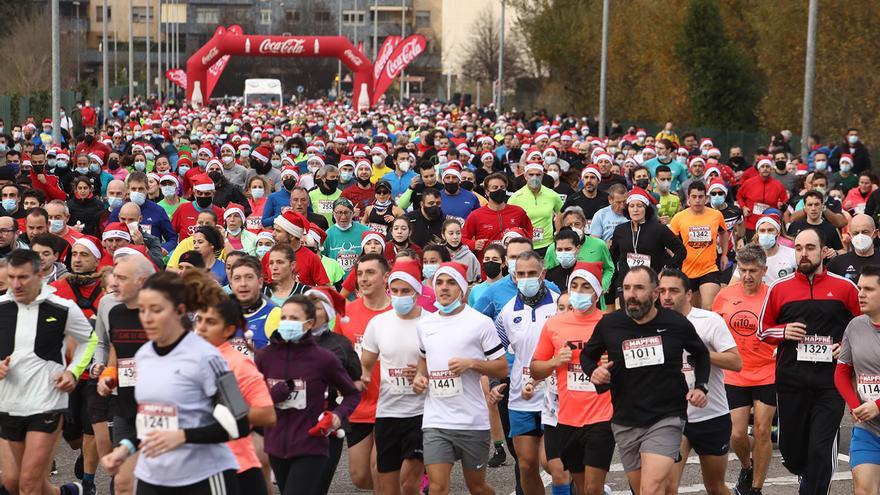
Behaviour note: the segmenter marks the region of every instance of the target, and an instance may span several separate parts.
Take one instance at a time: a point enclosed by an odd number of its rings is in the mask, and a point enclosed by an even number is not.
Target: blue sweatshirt
[[[273,227],[275,218],[282,213],[282,208],[290,206],[290,192],[283,187],[281,190],[274,192],[268,196],[263,208],[262,227]]]
[[[162,247],[169,253],[173,251],[177,244],[178,240],[178,234],[174,229],[166,212],[160,205],[148,199],[140,206],[142,219],[140,223],[141,227],[150,226],[148,233],[164,241]],[[121,206],[113,210],[109,218],[109,222],[118,222]]]

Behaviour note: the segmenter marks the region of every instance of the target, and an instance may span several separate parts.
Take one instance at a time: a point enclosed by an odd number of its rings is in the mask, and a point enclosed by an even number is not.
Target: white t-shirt
[[[425,394],[416,394],[412,389],[412,382],[403,376],[403,370],[410,365],[417,365],[419,358],[419,343],[417,331],[418,318],[409,320],[401,319],[393,309],[372,318],[366,328],[363,338],[362,349],[373,353],[378,354],[381,380],[375,417],[409,418],[423,414]]]
[[[548,289],[544,298],[533,308],[525,305],[517,295],[507,303],[496,318],[495,323],[500,337],[509,341],[508,351],[514,358],[509,374],[510,378],[509,409],[518,411],[542,412],[546,380],[539,383],[532,398],[528,400],[522,399],[522,389],[530,378],[530,363],[546,320],[555,315],[558,311],[556,303],[559,295]]]
[[[710,352],[715,352],[719,353],[736,347],[736,343],[722,317],[716,313],[693,307],[687,317],[694,326],[699,336]],[[729,413],[729,409],[724,384],[724,371],[716,366],[711,366],[709,380],[707,385],[709,390],[708,396],[709,404],[702,409],[688,404],[688,421],[695,423],[719,417]],[[690,389],[694,384],[693,370],[687,362],[688,353],[684,350],[683,363],[683,370]]]
[[[423,428],[438,428],[468,430],[489,430],[490,426],[487,405],[480,382],[481,375],[472,369],[457,377],[449,371],[449,360],[455,358],[494,360],[504,356],[504,350],[492,320],[469,306],[465,306],[460,313],[448,317],[439,313],[428,313],[417,322],[420,356],[426,358],[429,383],[424,409]]]
[[[781,245],[777,245],[778,248],[775,254],[766,259],[767,270],[763,278],[763,283],[769,285],[777,280],[785,277],[795,272],[797,268],[795,252],[793,248]],[[741,278],[737,268],[734,273],[734,277]]]

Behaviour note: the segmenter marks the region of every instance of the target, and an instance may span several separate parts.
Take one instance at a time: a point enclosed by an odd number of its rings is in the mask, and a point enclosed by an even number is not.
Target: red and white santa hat
[[[771,158],[767,156],[759,156],[756,164],[756,168],[760,168],[763,165],[767,165],[765,166],[771,167],[773,166],[773,162]]]
[[[296,168],[293,166],[286,166],[281,169],[280,176],[282,180],[286,177],[293,177],[297,182],[299,177]]]
[[[296,238],[301,238],[310,224],[310,222],[301,214],[292,210],[288,210],[275,218],[274,225],[282,229]]]
[[[444,275],[450,276],[459,286],[462,292],[462,298],[467,292],[468,287],[467,278],[467,270],[466,266],[458,262],[442,262],[434,275],[432,281],[432,285],[436,285],[439,276]]]
[[[339,317],[341,322],[347,322],[348,318],[345,315],[346,303],[345,299],[333,288],[320,286],[307,290],[304,295],[318,298],[327,315],[328,323]]]
[[[243,209],[240,205],[233,203],[229,203],[226,208],[223,214],[223,218],[225,222],[231,215],[238,214],[241,218],[243,222],[246,217]]]
[[[602,180],[601,171],[597,167],[593,166],[588,166],[583,169],[581,175],[581,179],[585,178],[587,174],[594,175],[598,180]]]
[[[202,146],[197,150],[197,155],[206,154],[210,157],[209,158],[214,156],[213,150],[210,147],[206,146]]]
[[[307,240],[306,244],[315,247],[321,247],[326,239],[328,234],[322,229],[315,224],[311,223],[308,230],[307,234],[304,239],[308,239]]]
[[[132,240],[131,235],[126,224],[122,222],[112,222],[106,226],[102,236],[102,240],[115,239],[123,239],[130,242]]]
[[[646,206],[653,206],[655,203],[654,197],[649,193],[641,187],[636,186],[628,193],[626,200],[627,205],[633,202],[639,202]]]
[[[451,160],[448,164],[442,173],[442,178],[444,178],[448,175],[452,175],[460,180],[461,178],[461,163],[456,160]]]
[[[385,244],[385,240],[383,236],[379,232],[371,231],[366,231],[362,233],[361,246],[362,250],[368,242],[372,240],[378,241],[384,250]]]
[[[695,156],[691,156],[688,161],[688,166],[689,168],[693,166],[696,162],[701,162],[705,167],[706,161],[703,157],[696,155]]]
[[[595,155],[594,159],[593,157],[593,162],[599,164],[597,163],[601,160],[605,160],[611,163],[613,163],[613,157],[608,153],[603,150],[603,151]]]
[[[538,160],[531,160],[526,163],[524,168],[524,172],[528,172],[534,170],[539,172],[544,173],[544,169],[543,162]]]
[[[230,143],[224,143],[221,147],[220,149],[221,153],[224,149],[228,149],[234,154],[236,150],[234,146]]]
[[[718,178],[715,178],[711,180],[707,190],[710,194],[713,190],[718,189],[722,191],[726,194],[728,191],[727,187],[722,179]]]
[[[510,229],[506,230],[502,236],[501,241],[502,245],[506,246],[508,242],[512,239],[517,238],[527,238],[523,229],[518,227],[515,227]]]
[[[495,157],[494,153],[490,150],[486,150],[480,153],[480,160],[481,162],[488,161],[494,161]]]
[[[75,240],[73,246],[80,245],[84,247],[95,257],[97,261],[101,260],[103,254],[103,250],[101,245],[98,240],[91,236],[83,236]]]
[[[216,190],[215,185],[211,178],[204,174],[200,174],[192,177],[193,188],[195,191],[206,192],[212,192]]]
[[[421,269],[417,260],[397,260],[394,264],[391,270],[388,281],[389,286],[394,280],[400,280],[409,284],[418,294],[422,294],[422,285],[420,281],[421,275]]]
[[[104,163],[102,156],[97,153],[89,153],[88,155],[89,159],[96,161],[100,167],[103,167]]]
[[[776,232],[781,232],[781,224],[776,216],[772,215],[762,215],[756,222],[755,227],[756,231],[762,224],[769,224],[773,226],[778,231]]]
[[[578,261],[574,266],[573,270],[569,276],[568,281],[568,288],[570,292],[572,281],[576,278],[581,278],[587,281],[591,285],[598,298],[603,294],[603,287],[601,282],[603,273],[603,264],[600,262],[592,262]]]
[[[250,156],[260,161],[265,164],[270,160],[272,154],[272,150],[267,145],[263,145],[258,147],[252,151]]]
[[[720,177],[721,173],[719,168],[715,166],[710,166],[712,167],[707,168],[704,174],[704,180],[708,180],[710,176],[710,174],[715,173],[716,175]]]
[[[274,245],[275,241],[274,234],[272,231],[267,230],[263,230],[256,234],[256,242],[260,241],[261,240],[271,240]]]
[[[372,171],[372,165],[369,161],[364,159],[359,159],[361,160],[358,160],[355,166],[355,174],[362,168],[366,168],[367,170]]]
[[[852,165],[854,164],[853,157],[851,154],[845,153],[840,155],[840,157],[839,162],[843,162],[845,161]]]

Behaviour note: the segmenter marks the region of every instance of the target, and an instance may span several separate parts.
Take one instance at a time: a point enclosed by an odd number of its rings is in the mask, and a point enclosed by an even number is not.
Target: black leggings
[[[255,467],[239,473],[237,475],[239,487],[239,491],[241,494],[268,495],[266,491],[266,484],[261,467]]]
[[[235,470],[228,470],[215,474],[208,478],[197,483],[185,486],[173,487],[168,487],[153,485],[142,480],[137,480],[137,495],[237,495],[240,493],[239,488],[239,482]]]
[[[270,455],[269,458],[281,495],[320,495],[321,476],[315,474],[322,473],[327,460],[327,456],[304,456],[288,459],[278,458]],[[290,479],[291,483],[286,482]]]
[[[328,493],[332,483],[341,455],[344,445],[344,440],[333,435],[329,436],[329,456],[324,467],[324,471],[321,476],[321,482],[319,486],[319,493],[324,494]]]

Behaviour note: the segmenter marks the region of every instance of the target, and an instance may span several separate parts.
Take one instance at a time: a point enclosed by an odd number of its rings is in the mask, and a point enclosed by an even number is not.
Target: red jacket
[[[93,317],[104,294],[101,285],[101,278],[99,277],[92,282],[81,286],[77,285],[78,295],[74,291],[69,278],[64,278],[48,284],[56,289],[55,294],[60,297],[74,302],[81,309],[87,318]]]
[[[58,176],[46,174],[41,174],[45,179],[45,183],[41,182],[36,174],[31,170],[30,175],[31,182],[33,188],[42,191],[46,196],[46,202],[53,200],[58,200],[67,201],[67,194],[59,187],[59,181]]]
[[[296,252],[295,271],[297,281],[308,286],[329,286],[330,282],[322,263],[320,256],[305,247],[301,245]],[[269,270],[269,253],[265,253],[261,261],[266,280],[271,283],[271,273]]]
[[[771,176],[766,179],[758,175],[747,180],[742,184],[737,192],[736,198],[738,203],[741,208],[748,208],[750,213],[745,219],[745,229],[754,231],[757,220],[762,212],[768,208],[778,208],[788,201],[789,195],[783,184]]]
[[[84,141],[79,143],[76,148],[74,154],[71,158],[75,160],[76,156],[83,153],[88,154],[95,153],[101,156],[102,160],[106,162],[107,156],[110,154],[111,150],[108,146],[96,138],[90,146]]]
[[[524,209],[518,206],[508,204],[500,211],[493,210],[487,205],[473,211],[468,216],[462,230],[462,239],[469,241],[469,245],[478,240],[486,239],[488,244],[494,241],[500,241],[506,231],[517,227],[523,229],[527,238],[531,238],[533,229],[532,223]]]

